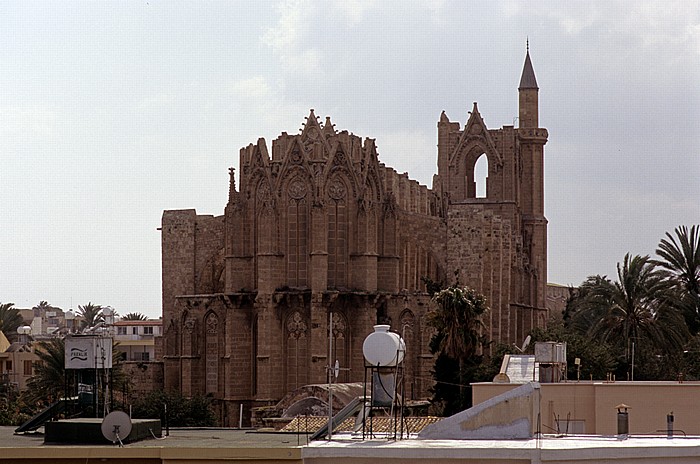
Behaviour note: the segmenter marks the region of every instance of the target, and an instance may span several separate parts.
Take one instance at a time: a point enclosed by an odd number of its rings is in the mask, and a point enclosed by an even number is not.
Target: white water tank
[[[395,366],[401,363],[403,360],[406,348],[403,339],[396,333],[389,331],[390,325],[374,325],[375,331],[367,336],[363,344],[363,353],[366,360],[369,365],[381,367],[390,366]]]

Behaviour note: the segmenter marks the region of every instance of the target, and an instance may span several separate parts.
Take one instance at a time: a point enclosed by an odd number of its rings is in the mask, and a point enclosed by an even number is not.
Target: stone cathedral
[[[326,367],[337,359],[343,366],[338,382],[364,381],[363,341],[376,323],[388,323],[406,339],[405,390],[408,398],[428,398],[434,359],[427,346],[431,335],[424,318],[431,305],[422,278],[471,286],[485,295],[491,309],[484,321],[492,340],[519,344],[533,327],[546,325],[547,221],[544,215],[543,149],[549,133],[538,125],[538,87],[528,51],[520,80],[518,127],[487,128],[475,103],[463,128],[442,112],[438,122],[437,172],[430,189],[380,162],[374,140],[336,129],[328,117],[323,123],[311,111],[298,135],[284,132],[272,142],[271,151],[263,138],[240,150],[239,186],[231,168],[228,201],[222,216],[197,215],[195,210],[164,211],[162,221],[163,360],[165,389],[179,389],[184,395],[205,394],[217,399],[224,422],[237,423],[238,409],[273,404],[297,387],[327,381]],[[484,156],[489,166],[484,196],[477,195],[475,165]],[[335,341],[329,350],[329,333]]]

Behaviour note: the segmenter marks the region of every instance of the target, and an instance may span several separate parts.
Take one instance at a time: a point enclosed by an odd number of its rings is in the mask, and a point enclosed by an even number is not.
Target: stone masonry
[[[549,134],[538,126],[538,89],[528,51],[519,87],[519,127],[487,128],[475,103],[464,128],[443,113],[438,120],[437,172],[430,189],[380,163],[374,140],[337,130],[328,117],[321,124],[312,109],[299,135],[282,134],[272,142],[271,154],[264,138],[240,150],[240,186],[231,168],[228,203],[222,216],[201,216],[193,210],[164,211],[162,221],[163,321],[164,384],[167,389],[180,389],[185,395],[206,394],[216,398],[225,424],[237,424],[239,404],[247,408],[275,403],[288,392],[303,385],[326,382],[328,365],[338,359],[343,369],[338,382],[356,382],[365,379],[362,343],[376,323],[388,323],[406,339],[406,397],[415,399],[429,396],[433,358],[428,347],[430,332],[424,320],[431,303],[421,278],[472,286],[485,295],[491,309],[484,322],[491,340],[518,344],[533,327],[546,325],[547,221],[544,216],[543,148]],[[477,197],[476,162],[485,155],[488,165],[485,196]],[[329,336],[332,332],[335,343],[329,352]]]

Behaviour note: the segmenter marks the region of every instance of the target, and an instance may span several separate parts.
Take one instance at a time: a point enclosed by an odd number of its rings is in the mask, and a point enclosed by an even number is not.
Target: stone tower
[[[491,340],[519,344],[532,328],[545,325],[547,225],[543,209],[543,149],[548,131],[538,127],[538,88],[528,50],[519,86],[520,125],[488,129],[475,102],[463,128],[442,112],[438,122],[437,172],[430,189],[381,163],[374,140],[336,129],[329,117],[322,123],[311,110],[299,134],[283,133],[272,142],[270,152],[264,138],[240,150],[240,185],[231,170],[228,200],[223,216],[202,216],[192,210],[164,211],[162,223],[163,305],[165,386],[189,394],[210,394],[220,402],[221,416],[237,418],[239,404],[249,407],[273,404],[291,389],[326,380],[326,366],[337,359],[343,368],[339,381],[363,381],[362,341],[376,323],[389,323],[404,335],[408,348],[405,365],[408,398],[428,397],[434,360],[429,349],[431,333],[425,318],[431,306],[422,278],[471,286],[485,295],[491,309],[484,321]],[[485,194],[480,196],[474,169],[479,159],[488,164]],[[328,340],[331,332],[336,343],[329,353]]]

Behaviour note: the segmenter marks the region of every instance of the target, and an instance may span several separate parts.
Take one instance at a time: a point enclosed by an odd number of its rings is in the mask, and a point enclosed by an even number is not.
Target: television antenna
[[[132,423],[130,418],[124,411],[113,411],[106,416],[102,422],[101,427],[102,434],[107,440],[111,441],[113,445],[118,442],[120,447],[123,447],[122,438],[128,437],[132,429]]]
[[[518,345],[513,344],[517,350],[519,350],[520,353],[524,353],[524,352],[529,345],[531,341],[531,337],[532,336],[528,335],[523,342],[521,347],[516,346]]]

